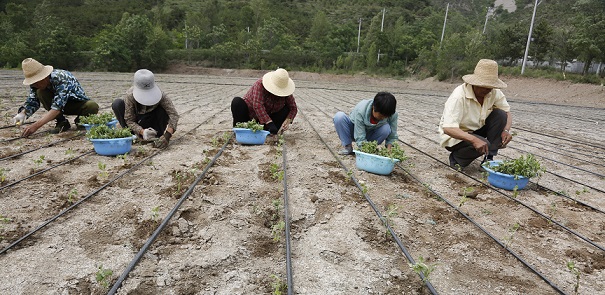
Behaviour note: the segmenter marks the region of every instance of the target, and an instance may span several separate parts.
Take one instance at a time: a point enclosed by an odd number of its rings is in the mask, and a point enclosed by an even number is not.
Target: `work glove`
[[[157,133],[157,131],[152,128],[148,128],[143,130],[143,140],[148,141],[152,140],[156,137]]]
[[[26,114],[22,112],[18,114],[13,118],[13,123],[18,126],[18,125],[22,125],[25,122],[26,118]]]
[[[167,147],[168,147],[170,138],[171,138],[172,134],[166,131],[161,137],[154,142],[154,146],[157,148],[163,149]]]
[[[278,130],[278,129],[273,121],[269,123],[265,124],[264,129],[265,130],[269,131],[272,134],[277,134]]]
[[[280,130],[279,128],[278,134],[283,134],[284,131],[288,130],[289,127],[292,122],[292,119],[288,118],[286,118],[282,124]]]

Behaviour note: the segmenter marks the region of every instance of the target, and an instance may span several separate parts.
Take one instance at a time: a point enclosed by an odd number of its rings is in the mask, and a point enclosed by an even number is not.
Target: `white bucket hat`
[[[146,69],[141,69],[134,73],[134,82],[133,95],[135,100],[139,103],[143,105],[149,106],[157,104],[160,100],[162,96],[162,93],[160,89],[155,83],[154,78],[154,74],[150,71]]]
[[[507,84],[502,81],[498,78],[498,65],[496,61],[487,59],[481,59],[476,66],[473,74],[469,74],[462,77],[463,81],[469,84],[482,87],[499,89],[506,88]]]
[[[43,65],[35,59],[31,58],[27,58],[22,61],[22,68],[25,78],[23,81],[23,85],[30,85],[42,80],[51,74],[53,67],[48,65]]]
[[[277,96],[284,97],[293,94],[295,87],[293,80],[289,78],[288,72],[285,69],[279,68],[275,71],[269,72],[264,75],[262,79],[262,83],[265,89],[271,93]]]

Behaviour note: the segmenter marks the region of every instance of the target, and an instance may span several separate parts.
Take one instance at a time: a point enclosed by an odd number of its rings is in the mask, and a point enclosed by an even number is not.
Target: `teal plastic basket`
[[[133,137],[128,137],[124,138],[104,139],[89,139],[93,144],[95,152],[100,155],[109,156],[114,156],[124,154],[130,152],[132,147]]]
[[[357,150],[353,150],[356,155],[356,168],[364,170],[373,173],[381,175],[388,175],[393,171],[395,163],[400,160],[377,155],[365,153]]]
[[[529,178],[522,176],[517,176],[515,180],[515,176],[494,171],[489,168],[497,166],[502,162],[500,161],[487,161],[488,164],[481,167],[489,173],[488,178],[488,182],[492,185],[496,187],[511,191],[515,190],[515,186],[519,190],[523,189],[529,183]]]
[[[245,128],[232,128],[236,136],[236,141],[241,144],[256,145],[260,145],[264,144],[267,136],[271,132],[263,130],[253,132],[252,130]]]

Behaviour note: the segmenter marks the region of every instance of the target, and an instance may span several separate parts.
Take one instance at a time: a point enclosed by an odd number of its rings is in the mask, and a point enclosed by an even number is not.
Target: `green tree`
[[[532,35],[532,41],[530,51],[533,56],[535,63],[535,67],[538,67],[542,62],[546,60],[551,48],[552,44],[553,33],[553,29],[546,21],[542,20],[536,25]]]
[[[573,10],[577,12],[572,20],[575,28],[575,33],[570,40],[578,54],[578,58],[584,62],[583,75],[587,73],[593,61],[605,61],[605,37],[603,33],[605,30],[605,3],[601,0],[586,0],[582,1],[578,1]]]

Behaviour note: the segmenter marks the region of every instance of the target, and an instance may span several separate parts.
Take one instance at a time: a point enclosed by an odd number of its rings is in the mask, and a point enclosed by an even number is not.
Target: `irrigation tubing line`
[[[547,134],[530,130],[520,127],[515,126],[515,130],[516,129],[537,134],[548,137],[556,138],[562,140],[584,145],[600,149],[605,149],[605,147],[597,145],[595,145],[585,142],[579,141],[574,139],[566,138],[558,136]]]
[[[148,249],[168,223],[183,203],[193,191],[196,185],[200,182],[207,172],[221,155],[226,147],[229,143],[233,135],[232,133],[230,138],[226,140],[222,147],[208,164],[202,172],[190,186],[186,192],[181,197],[173,208],[163,220],[161,224],[156,229],[149,239],[146,242],[118,279],[111,289],[107,294],[110,295],[115,294],[120,287],[122,283],[138,263]]]
[[[153,154],[142,160],[129,169],[121,173],[85,197],[76,202],[69,207],[65,209],[55,216],[49,219],[40,225],[5,248],[0,251],[0,255],[4,253],[21,242],[27,238],[32,235],[63,215],[87,200],[111,184],[130,172],[135,168],[139,166],[144,162],[159,153],[159,151]]]
[[[541,185],[536,182],[530,182],[535,184],[536,186],[549,192],[568,199],[573,202],[576,203],[580,204],[600,213],[605,214],[605,211],[599,208],[597,208],[589,204],[585,203],[582,201],[575,199],[571,197],[566,194],[552,190],[552,189],[545,187]]]
[[[595,247],[605,252],[605,248],[589,239],[581,234],[571,229],[551,218],[540,212],[529,205],[514,198],[506,194],[499,189],[494,188],[494,190],[513,201],[523,206],[544,218],[557,225],[574,235]],[[429,157],[442,164],[450,168],[456,170],[450,166],[445,163],[440,161],[434,157],[423,151],[405,142],[398,138],[398,141]],[[474,180],[487,186],[487,184],[464,172],[458,171],[459,172]],[[318,108],[325,115],[329,117],[324,111]],[[417,134],[416,132],[406,129],[410,132]],[[314,104],[310,103],[311,104],[317,108]]]
[[[87,152],[76,157],[74,157],[47,168],[43,170],[37,172],[21,179],[15,181],[4,186],[0,187],[0,191],[4,189],[15,185],[23,181],[43,173],[50,170],[68,163],[85,156],[90,154],[94,152],[94,150],[91,150]]]
[[[373,202],[368,194],[364,192],[362,187],[354,175],[351,175],[351,179],[360,191],[381,221],[388,230],[394,240],[407,259],[411,264],[415,264],[415,260],[390,226],[385,220],[383,216],[380,211]],[[329,146],[323,138],[311,123],[304,113],[302,109],[299,108],[299,110],[307,122],[318,136],[321,142],[322,142],[345,171],[348,175],[349,170],[343,162]],[[417,273],[432,294],[439,294],[432,285],[421,272]]]
[[[540,212],[529,205],[514,198],[506,194],[499,189],[495,187],[491,186],[493,190],[497,192],[515,202],[523,206],[544,218],[553,223],[559,226],[567,231],[572,234],[588,243],[597,248],[605,252],[605,248],[596,243],[579,233],[569,228],[564,225]],[[399,141],[419,152],[454,170],[455,170],[480,183],[487,186],[489,185],[462,171],[459,171],[442,162],[413,146],[400,140]]]
[[[0,143],[7,142],[11,142],[17,140],[26,138],[27,137],[19,136],[17,137],[16,137],[0,140]],[[39,135],[45,134],[50,132],[50,130],[46,130],[36,133],[36,138]]]
[[[25,154],[27,154],[43,148],[49,147],[54,145],[60,143],[79,137],[83,135],[83,133],[79,132],[77,134],[71,137],[57,141],[32,149],[27,151],[12,155],[6,157],[0,158],[0,161],[2,161],[10,159],[21,156]]]
[[[284,200],[284,212],[285,230],[286,252],[286,266],[287,288],[287,294],[292,295],[293,289],[292,262],[291,264],[291,247],[290,224],[289,201],[287,186],[287,164],[286,147],[286,143],[284,139],[282,146],[283,165],[283,169],[284,175],[283,174]]]
[[[548,152],[564,156],[572,159],[591,164],[599,166],[605,167],[605,164],[595,163],[594,159],[604,159],[605,161],[605,157],[600,157],[596,155],[583,153],[576,151],[571,151],[563,149],[556,147],[558,149],[569,153],[569,154],[556,151],[550,149],[546,149],[542,146],[538,146],[531,144],[532,141],[525,139],[525,143],[522,143],[523,145],[533,147],[537,149],[541,149],[549,151]],[[594,161],[590,161],[578,158],[573,155],[580,155],[588,157],[589,157]]]
[[[58,214],[37,227],[11,244],[0,251],[0,255],[3,254],[27,238],[43,228],[69,211],[98,193],[117,180],[121,178],[132,171],[146,161],[154,157],[158,154],[164,150],[157,150],[156,152],[138,162],[138,163],[134,165],[100,187],[69,207],[62,211]],[[183,139],[185,135],[189,134],[198,128],[205,123],[211,118],[215,117],[217,113],[223,112],[226,108],[224,109],[216,113],[215,113],[206,120],[190,130],[178,138],[173,141],[173,144]]]
[[[569,199],[575,202],[585,206],[599,212],[603,212],[602,210],[583,202],[566,195],[556,192],[549,188],[543,186],[539,186],[554,192],[558,195]],[[557,174],[547,171],[547,173],[551,174],[557,177],[579,184],[592,189],[596,191],[603,192],[603,191],[590,185],[584,184],[579,182]],[[405,130],[428,140],[436,143],[434,140],[430,139],[423,135],[409,129],[403,128]],[[414,148],[415,149],[437,161],[443,163],[434,157],[429,155],[426,153]],[[319,109],[327,116],[330,117],[324,111],[319,108],[313,103],[309,102],[310,104]],[[481,183],[486,184],[480,181],[473,177],[471,178]],[[408,146],[410,144],[404,143]],[[462,173],[468,176],[468,174]],[[404,141],[399,140],[402,142]],[[503,194],[502,192],[499,193]],[[421,126],[415,125],[421,127]]]
[[[534,273],[540,277],[544,281],[548,284],[560,294],[565,294],[562,290],[558,288],[555,284],[546,278],[542,273],[537,270],[521,257],[513,251],[500,241],[488,231],[474,220],[466,214],[461,211],[458,207],[453,204],[448,200],[442,197],[439,193],[435,191],[431,188],[425,186],[431,193],[446,203],[483,232],[489,237],[493,240],[512,255],[519,261],[522,263]],[[418,178],[406,169],[399,163],[396,163],[396,165],[410,176],[421,185],[424,183]]]
[[[12,125],[1,126],[0,129],[5,129],[14,127],[18,127],[18,126],[14,124]],[[23,124],[20,126],[26,125],[33,124],[33,122],[27,122]]]

